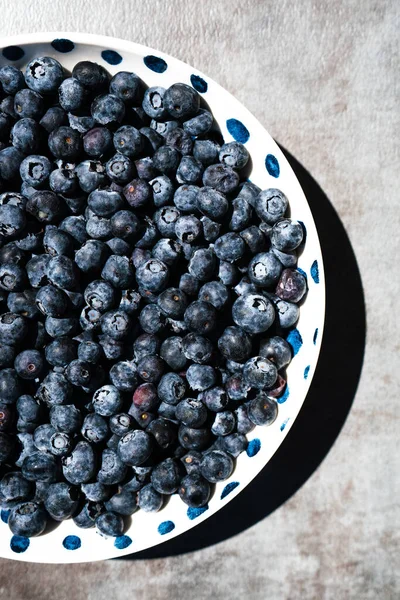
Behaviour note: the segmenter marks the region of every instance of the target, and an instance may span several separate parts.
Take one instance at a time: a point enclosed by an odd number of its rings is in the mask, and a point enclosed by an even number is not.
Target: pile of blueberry
[[[70,77],[55,59],[43,56],[30,61],[24,74],[11,65],[0,68],[0,306],[0,506],[10,510],[8,523],[13,533],[27,537],[42,534],[49,519],[60,521],[71,517],[82,528],[96,526],[102,534],[116,536],[124,531],[124,518],[136,510],[159,511],[168,495],[177,493],[190,508],[206,506],[215,483],[231,477],[237,456],[247,448],[246,434],[257,425],[270,425],[277,416],[277,398],[285,391],[285,369],[292,357],[285,335],[298,319],[298,304],[306,292],[306,279],[298,269],[296,249],[303,243],[302,224],[285,217],[289,201],[279,189],[261,190],[246,180],[247,149],[236,141],[224,143],[210,111],[202,107],[198,93],[187,84],[147,88],[133,72],[119,72],[111,78],[102,66],[86,61],[76,64]]]

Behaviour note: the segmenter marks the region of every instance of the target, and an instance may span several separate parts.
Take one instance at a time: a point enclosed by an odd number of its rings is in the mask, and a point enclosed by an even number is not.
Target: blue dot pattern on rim
[[[283,421],[280,427],[280,431],[283,431],[285,428],[289,420],[289,418],[285,419],[285,421]]]
[[[175,525],[172,521],[168,520],[161,523],[158,527],[158,532],[162,535],[168,534],[169,533],[175,529]]]
[[[51,46],[57,51],[63,53],[67,53],[72,51],[75,47],[74,43],[71,40],[63,38],[60,38],[56,39],[51,42]]]
[[[294,329],[289,332],[289,333],[286,338],[287,342],[292,346],[294,356],[298,353],[303,343],[302,337],[298,329]]]
[[[4,523],[8,523],[8,519],[11,511],[10,510],[6,510],[2,509],[0,515],[1,519]]]
[[[63,541],[63,545],[65,549],[70,550],[76,550],[80,548],[81,546],[81,540],[78,536],[74,535],[68,535]]]
[[[190,520],[193,520],[208,510],[208,505],[206,505],[206,506],[198,508],[193,507],[189,507],[187,510],[187,515]]]
[[[132,544],[132,540],[129,536],[125,535],[117,536],[114,542],[114,545],[117,549],[122,550],[128,547]]]
[[[256,439],[251,440],[248,445],[246,451],[246,452],[249,457],[254,457],[260,450],[261,446],[261,442],[258,438],[254,438]]]
[[[143,60],[146,66],[151,70],[157,73],[161,73],[165,72],[168,67],[166,61],[159,57],[154,56],[152,55],[148,55],[143,58]]]
[[[26,551],[30,544],[30,542],[29,538],[21,536],[13,535],[10,541],[10,547],[13,552],[18,553],[22,553]]]
[[[117,52],[113,50],[103,50],[101,54],[102,57],[108,64],[113,65],[117,65],[121,63],[123,59],[121,55]]]
[[[277,159],[274,155],[270,154],[266,155],[265,164],[268,173],[272,176],[276,178],[278,178],[280,174],[280,168],[279,163]]]
[[[249,132],[245,126],[237,119],[231,118],[226,121],[226,125],[229,132],[235,140],[243,144],[247,142],[250,136]]]
[[[313,262],[310,270],[311,276],[316,284],[318,284],[320,280],[319,279],[319,269],[317,260],[313,260],[315,261]]]
[[[207,82],[204,79],[197,75],[192,74],[190,78],[191,83],[194,89],[200,93],[204,93],[207,92],[208,86]]]
[[[276,398],[278,404],[282,404],[286,402],[289,396],[289,386],[287,385],[284,392],[281,397]]]
[[[309,374],[310,369],[310,365],[309,365],[305,367],[304,374],[304,379],[307,379]]]
[[[21,47],[17,46],[9,46],[4,48],[3,47],[2,54],[7,60],[14,61],[20,60],[24,55],[25,53],[23,49]]]
[[[317,340],[318,334],[318,330],[319,332],[318,328],[316,328],[313,336],[313,342],[315,346]]]
[[[297,271],[303,275],[307,283],[308,280],[307,275],[305,271],[299,267],[297,267]]]
[[[221,500],[223,499],[229,494],[236,488],[239,486],[239,482],[229,482],[224,488],[221,494]]]

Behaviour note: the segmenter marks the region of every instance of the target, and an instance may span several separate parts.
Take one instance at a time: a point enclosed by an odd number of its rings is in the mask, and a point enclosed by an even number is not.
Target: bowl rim
[[[317,227],[305,194],[297,177],[292,167],[274,139],[263,124],[252,114],[248,108],[229,91],[214,80],[208,75],[196,68],[196,74],[212,83],[213,87],[221,90],[230,100],[238,105],[246,116],[247,121],[262,130],[263,135],[269,138],[272,148],[276,149],[279,154],[279,163],[285,164],[296,180],[299,194],[308,207],[310,219],[316,233],[313,243],[318,261],[319,281],[319,287],[322,292],[320,300],[319,313],[321,324],[318,329],[318,338],[315,344],[315,357],[312,363],[314,368],[305,385],[303,397],[299,403],[299,409],[290,424],[282,434],[281,440],[268,460],[245,482],[229,493],[229,501],[235,497],[256,477],[278,450],[296,419],[305,401],[318,363],[325,326],[326,312],[326,297],[325,274],[323,256]],[[60,31],[43,31],[31,33],[0,37],[0,50],[9,46],[27,46],[35,44],[49,44],[56,39],[71,39],[74,43],[113,49],[118,51],[134,53],[145,56],[151,54],[182,65],[186,68],[192,68],[192,66],[180,59],[154,48],[135,42],[121,38],[84,32]],[[22,554],[9,554],[6,558],[20,561],[47,564],[65,564],[82,562],[90,562],[132,554],[141,551],[145,548],[120,550],[118,551],[112,546],[113,551],[106,558],[75,558],[74,553],[67,553],[66,560],[59,560],[57,556],[51,562],[36,555],[27,557]],[[158,543],[147,545],[147,549],[161,544],[187,531],[200,524],[209,517],[225,507],[225,504],[214,510],[207,510],[206,513],[189,522],[183,531],[174,530],[167,535],[161,536]],[[59,60],[62,64],[62,55]]]

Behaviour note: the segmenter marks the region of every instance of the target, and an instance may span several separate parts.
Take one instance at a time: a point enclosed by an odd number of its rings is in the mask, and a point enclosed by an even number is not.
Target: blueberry
[[[258,294],[250,293],[245,293],[236,300],[232,308],[232,316],[235,323],[249,333],[254,334],[265,332],[273,324],[275,317],[275,313],[272,303],[266,298]]]
[[[26,282],[26,273],[24,268],[16,264],[11,263],[7,264],[0,265],[0,289],[9,292],[16,292],[21,291],[24,289]]]
[[[193,473],[185,476],[181,481],[178,492],[181,499],[189,506],[195,508],[199,508],[206,505],[210,497],[211,493],[210,486],[207,480],[198,473]]]
[[[250,386],[259,389],[265,389],[272,388],[277,378],[277,370],[274,364],[266,358],[259,356],[250,359],[245,363],[243,374],[245,382]]]
[[[106,485],[99,482],[94,482],[92,483],[85,483],[81,485],[81,490],[87,499],[92,502],[103,502],[109,499],[113,489]]]
[[[203,426],[207,419],[207,410],[204,404],[199,400],[188,398],[190,399],[185,399],[178,403],[175,410],[176,418],[182,423],[187,426],[197,428]]]
[[[278,280],[282,270],[282,266],[278,259],[270,252],[264,252],[253,257],[248,267],[248,274],[251,281],[259,287],[263,288],[272,286]]]
[[[213,122],[213,115],[207,110],[200,109],[197,115],[188,120],[183,123],[183,127],[186,132],[191,136],[197,136],[206,134],[212,128]]]
[[[166,418],[156,418],[150,422],[146,429],[146,432],[151,434],[154,438],[157,446],[164,450],[168,450],[176,444],[177,436],[177,426],[170,420]]]
[[[84,294],[85,301],[93,308],[103,313],[111,309],[116,303],[116,293],[113,287],[109,282],[100,280],[93,280],[86,288]]]
[[[113,136],[110,130],[105,127],[98,126],[89,130],[83,137],[83,149],[85,153],[91,157],[99,158],[111,151],[113,143]]]
[[[134,173],[134,166],[128,157],[118,153],[107,162],[106,167],[106,172],[109,178],[113,181],[121,185],[125,184],[131,180]]]
[[[223,309],[227,304],[229,300],[229,291],[227,287],[222,283],[217,281],[213,281],[205,283],[200,289],[198,296],[199,300],[207,302],[212,305],[218,310]]]
[[[140,79],[136,74],[132,72],[121,71],[112,77],[109,88],[111,93],[117,96],[127,104],[134,104],[138,102],[142,94],[142,83]]]
[[[118,454],[123,462],[129,465],[134,465],[138,466],[145,462],[151,455],[153,446],[151,437],[146,432],[139,430],[131,431],[122,436],[118,444]]]
[[[210,431],[207,427],[201,428],[191,428],[185,425],[180,425],[178,433],[178,438],[180,443],[182,447],[188,450],[202,450],[208,446],[210,441],[211,436]]]
[[[63,231],[52,225],[46,226],[43,241],[43,247],[45,252],[51,256],[60,255],[71,256],[73,252],[73,240],[69,234]]]
[[[65,160],[73,160],[79,157],[81,150],[81,140],[80,133],[76,130],[68,126],[61,126],[50,133],[48,140],[49,151],[57,158]]]
[[[179,370],[185,368],[187,361],[185,354],[183,353],[182,340],[179,336],[171,336],[162,343],[160,351],[160,355],[170,368],[174,370]]]
[[[88,362],[92,364],[96,364],[104,357],[102,348],[100,344],[90,340],[86,340],[81,342],[77,348],[78,358],[84,362]]]
[[[77,433],[81,427],[82,419],[81,412],[72,404],[67,405],[56,405],[51,407],[50,412],[50,422],[56,431],[63,432],[68,434]]]
[[[25,72],[25,80],[28,87],[37,92],[44,94],[50,94],[56,92],[63,79],[63,69],[59,62],[53,58],[49,57],[39,57],[30,61],[27,66]]]
[[[136,367],[135,363],[128,361],[120,361],[122,362],[115,363],[112,367],[109,374],[112,384],[120,391],[124,392],[133,391],[137,386],[137,378]]]
[[[111,511],[119,515],[126,516],[132,515],[137,509],[136,497],[133,493],[127,490],[122,489],[112,496],[109,500],[105,502],[105,507],[107,511]]]
[[[201,395],[201,400],[208,409],[213,412],[219,412],[224,410],[228,406],[229,399],[224,388],[218,386],[205,390]]]
[[[184,184],[177,188],[174,194],[173,201],[175,205],[180,211],[185,212],[193,212],[197,210],[197,201],[198,195],[200,188],[197,186]]]
[[[200,248],[194,252],[189,262],[188,267],[188,272],[200,281],[207,281],[211,280],[215,273],[217,264],[216,258],[214,252],[209,248]]]
[[[83,507],[73,518],[74,523],[79,527],[85,529],[89,528],[94,527],[96,519],[104,512],[104,507],[102,503],[90,502],[86,502]]]
[[[211,303],[203,301],[193,301],[188,307],[185,312],[185,321],[190,331],[204,335],[208,334],[215,329],[217,322],[217,311]]]
[[[23,231],[26,225],[26,217],[24,211],[19,207],[8,204],[0,206],[0,234],[5,238],[17,236],[19,234]],[[8,256],[4,249],[2,249],[2,262],[21,262],[21,260],[12,260],[11,256]],[[17,246],[10,247],[10,250],[15,248],[17,252]],[[19,254],[22,260],[23,255]]]
[[[133,398],[133,404],[139,409],[143,411],[151,411],[155,409],[159,403],[159,399],[157,398],[156,387],[151,383],[145,383],[138,386],[134,393]]]
[[[19,417],[25,421],[34,423],[38,423],[40,418],[41,412],[41,407],[38,401],[29,395],[23,395],[18,398],[16,405]],[[4,410],[4,404],[3,406],[1,410]]]
[[[220,438],[220,442],[221,450],[231,455],[232,457],[237,458],[241,453],[245,451],[248,445],[247,439],[244,434],[238,433],[233,433]]]
[[[44,360],[42,354],[37,350],[24,350],[16,356],[14,364],[15,369],[19,377],[29,380],[39,377],[43,370],[44,366]]]
[[[153,383],[157,384],[160,380],[164,371],[165,367],[164,361],[158,356],[146,355],[139,360],[137,366],[137,372],[140,378],[146,382]]]
[[[23,75],[21,71],[12,65],[5,65],[0,68],[0,81],[4,92],[7,94],[15,95],[19,90],[23,88],[25,83]]]
[[[129,414],[125,413],[119,413],[112,416],[109,421],[109,425],[111,432],[115,434],[120,437],[122,436],[133,428],[133,419]]]
[[[230,477],[234,468],[234,464],[232,458],[227,453],[220,450],[213,450],[204,455],[200,465],[200,471],[202,476],[209,482],[214,483],[225,480]]]
[[[25,458],[22,464],[21,470],[24,478],[30,481],[55,482],[58,477],[58,466],[54,457],[50,454],[43,452],[35,452]]]
[[[169,174],[176,171],[178,167],[180,160],[180,156],[177,150],[169,146],[162,146],[154,153],[152,161],[155,169],[159,171],[164,174]]]
[[[87,220],[86,227],[86,231],[87,233],[85,241],[89,237],[97,239],[106,239],[112,236],[111,227],[111,223],[109,219],[104,218],[93,215]]]
[[[182,342],[182,346],[183,352],[187,359],[191,360],[196,363],[200,364],[204,364],[210,361],[213,351],[213,347],[210,341],[206,338],[200,335],[190,333],[183,338]]]
[[[143,148],[143,136],[136,128],[130,125],[124,125],[115,132],[113,138],[114,148],[121,154],[131,158],[135,158],[139,156]]]
[[[72,76],[88,89],[94,92],[102,91],[108,83],[108,75],[104,67],[96,63],[89,61],[81,61],[75,65],[72,71]]]
[[[92,376],[92,366],[88,363],[86,363],[78,359],[76,359],[70,362],[66,370],[66,376],[68,380],[75,386],[84,386],[88,385]]]
[[[52,484],[48,488],[44,503],[44,506],[49,515],[56,521],[62,521],[71,517],[76,513],[79,505],[79,498],[80,494],[78,489],[66,483],[61,482]]]
[[[242,238],[238,234],[233,232],[230,232],[223,235],[216,240],[214,248],[215,253],[219,259],[230,262],[234,262],[240,259],[244,255],[245,249],[245,244]]]
[[[216,384],[216,373],[213,367],[207,365],[193,364],[187,369],[186,376],[190,388],[196,391],[203,391],[211,387]]]
[[[124,256],[112,255],[107,260],[101,274],[102,278],[107,281],[116,288],[123,289],[129,288],[133,282],[134,275],[131,263],[128,258]]]
[[[41,129],[34,119],[30,118],[23,118],[16,122],[11,131],[10,138],[14,147],[24,154],[30,154],[35,152],[39,149],[41,140]],[[29,185],[32,185],[28,182]],[[21,166],[20,171],[21,173]]]
[[[13,180],[18,177],[20,165],[24,157],[23,153],[15,147],[7,147],[0,151],[0,175],[1,179],[6,181]]]
[[[44,530],[47,524],[47,514],[45,509],[39,504],[32,502],[26,502],[19,505],[12,509],[9,516],[8,523],[12,533],[17,536],[30,537],[34,537],[40,535]]]
[[[157,292],[162,290],[166,286],[169,276],[168,267],[161,260],[151,259],[140,266],[136,273],[136,279],[139,285],[150,291]]]
[[[139,131],[142,137],[143,152],[151,154],[156,150],[162,146],[164,142],[162,135],[155,130],[154,128],[150,127],[141,127]]]
[[[240,235],[247,245],[253,255],[254,254],[259,253],[265,249],[266,241],[265,237],[261,231],[257,226],[253,225],[240,232]]]
[[[193,148],[193,156],[206,167],[217,162],[220,148],[218,144],[211,140],[195,140]]]
[[[38,123],[49,133],[67,123],[67,117],[65,111],[60,107],[54,106],[56,107],[50,107],[44,114]]]
[[[109,434],[109,429],[106,420],[98,414],[94,413],[89,413],[85,418],[82,425],[81,430],[82,435],[88,442],[93,443],[99,443],[104,441],[108,438]]]
[[[203,228],[203,234],[206,241],[211,242],[215,242],[219,236],[221,227],[221,224],[214,221],[206,216],[202,216],[201,220]]]
[[[50,451],[53,455],[58,456],[63,456],[67,455],[70,451],[72,443],[70,435],[66,433],[62,432],[54,432],[51,436],[49,441]]]
[[[44,112],[44,104],[43,97],[38,93],[29,89],[22,89],[15,94],[14,101],[14,109],[16,114],[21,118],[31,118],[36,120],[41,118]]]
[[[165,175],[160,175],[150,181],[149,184],[151,186],[153,199],[155,206],[163,206],[169,203],[173,199],[174,193],[174,187],[172,182],[170,178]],[[146,204],[148,200],[146,196]]]
[[[0,465],[5,463],[9,463],[14,453],[15,443],[14,438],[6,434],[7,433],[0,432]],[[15,464],[19,466],[23,463],[17,461]],[[21,435],[30,435],[28,434],[18,434]]]
[[[220,191],[207,186],[200,189],[197,195],[197,206],[201,213],[213,220],[221,220],[228,210],[228,202],[224,194]]]
[[[97,216],[104,217],[110,217],[124,206],[122,196],[118,192],[107,189],[102,189],[100,190],[95,190],[90,193],[88,199],[88,206]]]
[[[0,397],[2,402],[6,404],[13,404],[22,393],[22,383],[19,378],[17,371],[11,368],[6,368],[1,370],[0,371]]]
[[[145,91],[142,106],[146,114],[152,118],[159,119],[164,118],[167,114],[164,104],[165,89],[163,87],[159,87],[155,86],[149,88]]]
[[[147,333],[157,333],[163,329],[165,322],[165,318],[161,311],[159,307],[155,305],[146,305],[142,310],[139,316],[139,322],[143,330]]]
[[[199,290],[200,284],[199,280],[189,273],[183,273],[180,279],[179,284],[179,289],[186,294],[192,296],[196,296]]]
[[[165,137],[167,136],[169,132],[179,127],[179,122],[175,120],[171,120],[162,122],[152,119],[150,124],[150,128],[160,136]],[[162,145],[162,141],[162,140],[160,140],[161,143],[158,145]],[[149,129],[148,127],[143,129]]]
[[[250,336],[240,327],[230,326],[225,329],[218,341],[218,347],[220,351],[225,358],[233,360],[237,362],[243,362],[250,356],[252,345]]]
[[[286,340],[278,336],[273,337],[261,340],[260,345],[260,350],[259,352],[260,356],[267,358],[276,366],[277,370],[280,370],[289,364],[292,358],[292,351],[290,346]]]
[[[211,429],[212,433],[217,436],[225,436],[230,434],[234,431],[236,424],[235,414],[230,411],[224,411],[216,413]]]
[[[154,246],[152,252],[152,256],[159,261],[169,266],[173,266],[178,260],[180,256],[182,251],[182,247],[179,243],[172,239],[168,238],[161,238]],[[166,286],[164,285],[162,286],[161,290]],[[142,287],[146,289],[146,285]]]
[[[276,299],[276,301],[274,302],[280,326],[283,328],[289,328],[293,326],[297,321],[299,317],[299,307],[295,304],[284,300]]]
[[[121,515],[117,514],[114,512],[105,512],[96,518],[95,522],[98,530],[101,534],[108,536],[117,537],[123,534],[124,528],[124,521]]]
[[[165,92],[163,100],[163,103],[168,113],[173,117],[177,119],[185,119],[194,115],[198,112],[200,104],[200,97],[196,91],[191,86],[181,83],[176,83],[169,87]]]
[[[253,213],[252,208],[248,202],[242,198],[237,198],[233,200],[232,205],[233,209],[231,219],[229,224],[229,228],[233,231],[240,232],[248,226],[250,225],[252,219]],[[243,239],[245,239],[242,235]]]
[[[296,249],[303,241],[303,230],[301,225],[299,222],[288,219],[283,219],[274,225],[271,234],[271,244],[277,249],[282,252],[288,252]]]
[[[109,250],[105,244],[99,240],[89,240],[75,253],[75,261],[79,269],[84,272],[94,273],[95,272],[101,270],[105,263],[109,254]]]
[[[307,285],[305,277],[298,271],[294,269],[284,269],[278,282],[275,294],[283,300],[296,303],[300,301],[306,293]]]
[[[61,107],[66,111],[76,111],[82,108],[87,98],[87,90],[76,78],[66,78],[61,84],[58,89],[59,101]]]
[[[72,387],[70,383],[62,373],[50,372],[41,383],[36,393],[36,397],[49,405],[54,405],[65,404],[72,397]]]
[[[237,372],[226,380],[225,387],[226,391],[230,399],[237,401],[245,400],[250,390],[250,387],[244,380],[241,372]]]
[[[132,328],[132,322],[129,314],[121,310],[113,310],[104,314],[101,319],[101,327],[104,334],[116,340],[122,340],[128,336]]]
[[[15,110],[14,97],[12,96],[6,96],[0,103],[0,107],[1,113],[15,120],[18,119],[18,115]]]
[[[151,484],[147,484],[139,490],[137,501],[138,505],[140,509],[146,512],[157,512],[162,508],[163,504],[163,495],[156,490]]]
[[[10,312],[0,315],[0,343],[16,345],[22,342],[28,333],[28,321],[23,316]]]
[[[140,230],[140,224],[139,220],[133,212],[126,210],[120,210],[113,215],[111,219],[111,229],[114,236],[124,239],[127,241],[131,241],[136,238]]]
[[[79,185],[82,190],[87,193],[91,193],[99,187],[105,185],[107,180],[106,175],[106,169],[100,161],[90,160],[85,160],[78,165],[75,170],[75,174],[79,182]]]
[[[86,225],[84,217],[82,215],[78,216],[71,216],[67,217],[60,223],[59,228],[64,231],[70,234],[79,244],[83,244],[88,238],[88,235],[86,231]]]
[[[221,147],[219,154],[219,161],[226,166],[231,167],[237,169],[241,169],[246,166],[249,159],[249,154],[245,146],[237,141],[226,143]]]
[[[115,485],[121,482],[126,476],[128,470],[126,465],[119,456],[116,451],[110,449],[106,449],[102,451],[101,467],[97,475],[97,481],[106,485]]]
[[[33,484],[24,478],[20,472],[8,472],[2,479],[0,483],[0,496],[7,501],[15,501],[19,502],[30,499],[33,495]]]
[[[92,103],[91,108],[91,114],[96,122],[102,125],[107,125],[113,123],[119,123],[123,120],[125,113],[125,106],[122,100],[113,94],[102,94],[104,95],[97,96]]]
[[[239,175],[230,167],[223,164],[215,164],[207,167],[203,175],[203,182],[204,186],[208,186],[222,193],[226,194],[234,191],[239,186]]]
[[[140,295],[137,291],[130,289],[126,290],[122,290],[121,299],[120,303],[119,308],[130,315],[137,313],[139,309],[141,299]]]
[[[92,447],[87,441],[79,441],[70,454],[62,459],[62,467],[64,478],[70,483],[77,485],[88,482],[94,477],[96,470],[96,457]]]
[[[177,169],[176,176],[178,183],[183,184],[194,184],[199,183],[204,170],[203,165],[192,156],[183,156],[180,161]]]
[[[162,494],[170,495],[177,491],[179,485],[181,474],[181,469],[179,464],[171,458],[168,458],[154,467],[151,476],[151,483],[156,491]]]
[[[167,402],[169,404],[175,405],[184,397],[186,389],[185,383],[183,379],[176,373],[171,372],[164,375],[159,382],[157,390],[158,396],[163,402]]]
[[[110,416],[118,413],[122,408],[122,404],[123,404],[120,392],[114,385],[105,385],[96,391],[93,397],[93,407],[96,413],[102,416]]]
[[[266,393],[261,392],[252,400],[248,404],[248,415],[250,420],[256,425],[271,425],[276,419],[278,411],[278,406],[275,400],[268,397]]]
[[[1,344],[0,347],[0,368],[9,367],[11,367],[13,364],[16,352],[15,346],[6,344]]]
[[[260,219],[271,225],[273,225],[283,217],[288,207],[288,200],[284,193],[279,190],[274,188],[271,188],[266,190],[261,191],[255,200],[254,207]]]
[[[181,456],[181,461],[188,475],[189,474],[200,473],[200,465],[202,457],[202,453],[195,450],[188,451],[182,458]]]

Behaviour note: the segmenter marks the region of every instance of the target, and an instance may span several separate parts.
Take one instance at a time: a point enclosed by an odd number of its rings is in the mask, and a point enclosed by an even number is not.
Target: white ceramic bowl
[[[245,143],[252,159],[251,180],[263,189],[271,187],[280,188],[289,199],[292,218],[303,221],[307,234],[305,246],[297,265],[307,276],[309,289],[306,300],[302,306],[299,322],[288,338],[294,349],[294,357],[287,370],[288,389],[279,401],[278,419],[269,427],[256,427],[248,436],[250,443],[247,452],[239,456],[235,469],[228,481],[217,484],[207,509],[189,509],[175,494],[159,513],[146,513],[140,510],[132,516],[131,523],[124,536],[115,539],[102,537],[93,529],[85,530],[77,528],[72,520],[65,521],[48,533],[29,540],[12,535],[5,522],[0,522],[0,556],[17,560],[48,563],[63,563],[93,561],[126,555],[155,546],[190,529],[221,509],[243,489],[262,469],[276,451],[289,431],[304,401],[317,364],[324,322],[325,298],[324,274],[320,245],[314,221],[309,206],[298,181],[282,152],[269,134],[248,110],[229,93],[208,77],[186,64],[161,52],[128,41],[102,36],[73,33],[40,33],[1,39],[0,64],[13,64],[21,68],[34,57],[47,55],[56,58],[69,70],[80,60],[98,61],[113,74],[120,70],[134,71],[150,86],[158,85],[166,87],[178,81],[194,85],[209,105],[226,141],[235,139]],[[6,521],[8,515],[2,510],[2,521]]]

